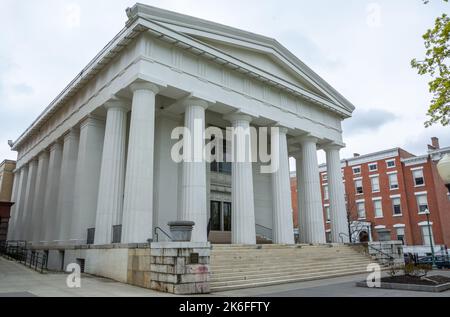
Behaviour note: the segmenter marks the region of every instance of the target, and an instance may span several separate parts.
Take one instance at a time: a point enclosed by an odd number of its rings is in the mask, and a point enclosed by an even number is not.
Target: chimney
[[[358,153],[354,153],[353,156],[355,158],[360,157],[360,154]]]
[[[432,142],[432,146],[433,146],[435,150],[439,150],[440,149],[439,138],[435,137],[433,137],[431,138]]]

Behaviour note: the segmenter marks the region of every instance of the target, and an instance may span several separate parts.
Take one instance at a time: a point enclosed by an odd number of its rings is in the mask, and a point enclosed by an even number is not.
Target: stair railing
[[[169,238],[170,241],[173,241],[172,237],[161,228],[159,227],[155,227],[154,232],[154,234],[156,238],[156,242],[159,242],[159,238],[158,231],[159,231],[164,234],[167,238]]]
[[[256,234],[267,240],[272,240],[273,238],[273,230],[264,226],[257,224],[255,224]]]

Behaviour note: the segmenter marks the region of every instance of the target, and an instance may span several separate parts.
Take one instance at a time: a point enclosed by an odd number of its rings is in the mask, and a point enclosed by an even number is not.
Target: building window
[[[330,208],[331,207],[327,206],[325,208],[326,215],[326,219],[327,223],[330,223],[331,221]]]
[[[371,177],[371,180],[372,192],[379,192],[380,190],[379,179],[378,175],[377,177]]]
[[[368,165],[370,173],[371,172],[373,172],[378,170],[377,163],[373,163]]]
[[[413,172],[413,176],[415,184],[416,187],[420,186],[424,186],[425,185],[423,171],[422,169],[418,170],[414,170]]]
[[[331,232],[326,232],[326,243],[332,243],[331,234]]]
[[[365,204],[364,202],[358,202],[357,205],[358,218],[361,219],[366,219]]]
[[[396,232],[397,238],[398,241],[402,241],[403,244],[405,244],[405,228],[403,227],[399,228],[396,228]]]
[[[227,149],[227,144],[226,140],[222,140],[223,162],[218,162],[215,160],[210,164],[210,168],[211,172],[214,172],[226,174],[231,174],[232,170],[232,167],[230,154],[231,150]],[[215,155],[216,153],[216,149],[214,146],[210,154]],[[214,135],[211,140],[215,140],[215,136]]]
[[[428,246],[430,246],[430,236],[431,234],[431,239],[433,243],[433,245],[435,245],[434,240],[432,226],[430,223],[430,226],[426,225],[421,226],[422,237],[423,241],[423,245]]]
[[[389,175],[389,180],[390,188],[391,190],[395,190],[399,189],[398,178],[396,173]]]
[[[327,173],[323,173],[322,175],[322,179],[323,181],[327,181],[328,180]]]
[[[323,186],[324,200],[329,200],[329,189],[328,185],[325,185]]]
[[[395,159],[390,160],[386,161],[387,168],[394,168],[396,165]]]
[[[382,201],[380,200],[375,200],[373,201],[374,205],[374,213],[376,218],[383,218]]]
[[[396,216],[402,215],[401,204],[401,200],[398,196],[398,198],[392,198],[393,213],[395,217]]]
[[[416,195],[416,198],[418,209],[419,214],[426,213],[424,212],[428,209],[428,205],[427,194],[419,194],[421,195]]]
[[[360,178],[359,180],[355,180],[355,186],[356,194],[363,194],[363,188],[362,181]]]
[[[361,167],[359,166],[357,167],[353,167],[353,174],[356,175],[360,175],[361,173]]]

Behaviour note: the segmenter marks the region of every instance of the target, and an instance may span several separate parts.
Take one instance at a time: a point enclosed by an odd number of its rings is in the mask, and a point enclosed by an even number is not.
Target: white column
[[[59,190],[59,184],[61,168],[62,152],[62,144],[58,141],[50,147],[49,161],[46,188],[43,213],[44,213],[42,230],[44,231],[43,238],[46,243],[53,241],[57,238],[56,218],[57,214],[57,202]]]
[[[158,91],[158,87],[150,83],[136,83],[131,85],[133,96],[130,127],[125,185],[122,227],[122,243],[145,243],[148,239],[152,238],[153,226],[153,188],[154,162],[155,108],[155,98]]]
[[[342,176],[341,167],[340,154],[339,154],[341,147],[338,145],[330,145],[325,147],[327,162],[327,169],[330,205],[331,227],[331,232],[332,242],[337,243],[345,242],[344,243],[349,242],[348,236],[348,222],[345,201],[345,193]],[[343,232],[342,239],[342,241],[340,235]]]
[[[233,155],[232,172],[232,244],[247,244],[249,245],[256,244],[255,219],[254,203],[252,159],[251,146],[252,144],[250,127],[251,117],[247,115],[235,114],[226,117],[232,124],[234,131],[232,141],[232,151]]]
[[[303,166],[302,159],[302,154],[297,152],[295,156],[296,164],[296,170],[297,192],[298,218],[299,232],[299,237],[300,243],[306,243],[306,238],[305,236],[306,228],[305,221],[306,223],[305,212],[305,200],[304,196],[305,190],[304,173],[302,170]]]
[[[26,165],[21,167],[20,174],[20,178],[18,192],[18,196],[16,210],[16,224],[14,236],[14,240],[24,240],[24,213],[25,197],[26,189],[28,174],[28,165]]]
[[[184,138],[184,151],[190,152],[189,157],[183,162],[182,166],[183,172],[182,176],[181,211],[182,220],[196,222],[193,231],[191,241],[196,242],[207,242],[207,227],[206,174],[206,162],[203,157],[205,120],[205,109],[209,105],[204,101],[193,99],[185,100],[185,127],[191,132],[191,138]]]
[[[31,160],[28,165],[29,166],[28,171],[27,183],[25,193],[25,201],[22,221],[23,219],[23,239],[27,241],[32,240],[32,235],[33,225],[31,221],[32,220],[32,216],[34,212],[33,207],[36,181],[38,162],[36,159]]]
[[[96,245],[109,244],[112,242],[112,226],[121,224],[122,219],[124,184],[125,175],[126,135],[127,116],[128,108],[122,100],[116,99],[106,102],[107,115],[100,176],[97,209],[96,213],[95,242]]]
[[[93,116],[89,116],[81,122],[80,129],[80,136],[77,161],[74,194],[74,203],[71,228],[71,239],[74,244],[84,244],[87,240],[87,230],[95,227],[98,193],[105,129],[105,120]]]
[[[14,204],[11,208],[10,213],[10,217],[8,225],[8,230],[7,239],[9,240],[13,240],[14,238],[14,229],[17,223],[16,222],[16,217],[17,213],[16,208],[17,202],[18,192],[20,177],[20,173],[17,169],[14,172],[14,177],[12,193],[11,202],[15,203]]]
[[[44,239],[43,234],[42,226],[44,225],[43,220],[43,213],[45,192],[47,181],[49,159],[49,155],[48,151],[43,151],[38,158],[38,162],[36,178],[36,183],[33,204],[32,227],[33,225],[32,240],[34,242],[39,242]]]
[[[302,146],[303,166],[302,170],[304,173],[304,192],[305,214],[305,224],[306,228],[305,235],[306,243],[313,243],[317,244],[326,243],[325,228],[320,183],[320,178],[317,155],[317,139],[313,137],[305,137],[301,139]]]
[[[293,219],[291,196],[290,179],[289,162],[287,144],[287,129],[282,127],[278,129],[279,133],[272,132],[271,141],[272,149],[276,149],[272,154],[272,159],[275,159],[278,163],[278,169],[272,173],[273,212],[273,242],[276,244],[294,244]]]
[[[72,128],[64,137],[64,143],[63,147],[59,191],[57,207],[57,241],[63,244],[67,244],[70,239],[71,222],[73,213],[74,191],[78,151],[79,137],[79,128]]]

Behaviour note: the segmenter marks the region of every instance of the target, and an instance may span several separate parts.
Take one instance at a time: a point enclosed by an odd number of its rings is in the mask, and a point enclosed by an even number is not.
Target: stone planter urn
[[[191,238],[192,231],[195,224],[194,222],[188,221],[175,221],[173,222],[169,222],[168,225],[169,226],[172,239],[172,241],[177,242],[190,242]]]

